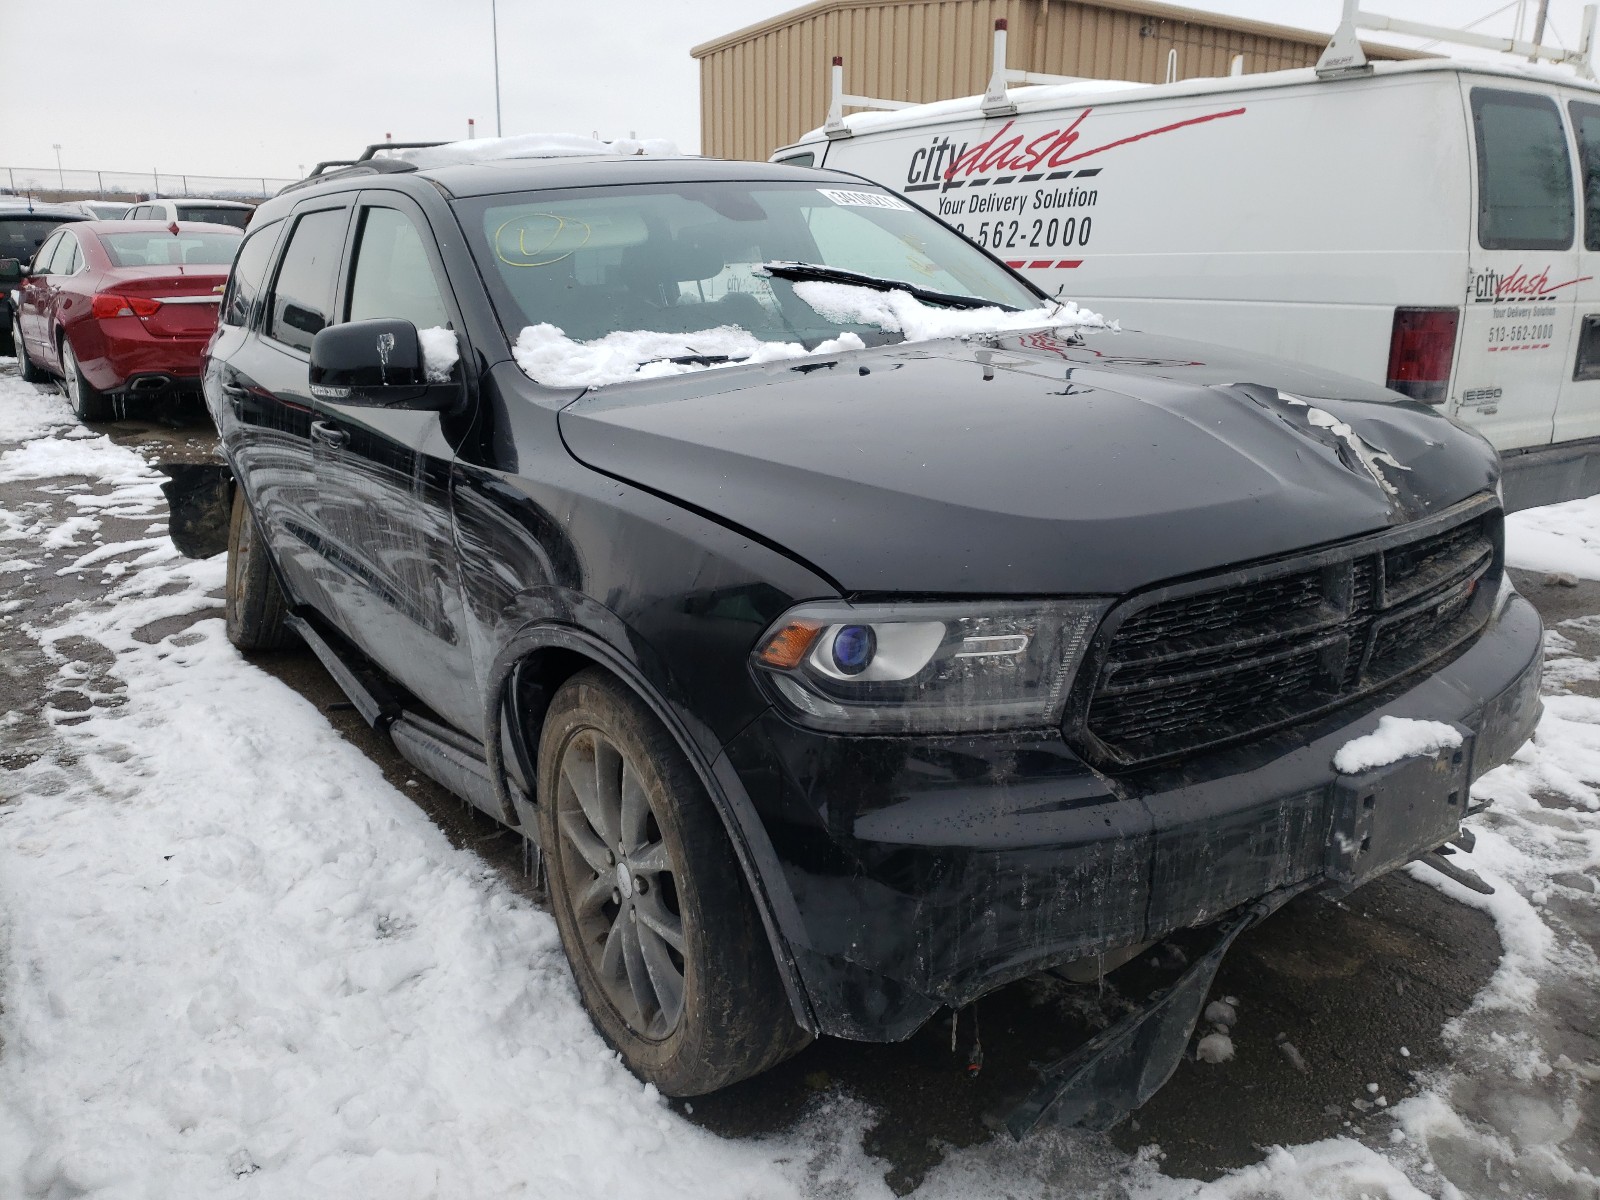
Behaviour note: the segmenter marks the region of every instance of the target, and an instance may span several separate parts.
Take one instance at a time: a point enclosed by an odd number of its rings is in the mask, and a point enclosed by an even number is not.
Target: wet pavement
[[[1373,1095],[1397,1104],[1460,1051],[1443,1033],[1447,1022],[1465,1012],[1495,970],[1501,948],[1491,919],[1398,872],[1337,903],[1305,896],[1241,938],[1224,961],[1214,994],[1235,1000],[1234,1060],[1216,1065],[1188,1060],[1149,1104],[1110,1133],[1124,1153],[1157,1146],[1164,1171],[1202,1180],[1260,1159],[1266,1146],[1301,1144],[1344,1133],[1377,1145],[1389,1135]],[[1051,978],[1027,981],[995,993],[959,1016],[953,1033],[948,1013],[902,1044],[884,1046],[824,1040],[763,1077],[675,1108],[725,1137],[785,1131],[819,1103],[839,1096],[865,1105],[864,1146],[885,1162],[888,1182],[898,1192],[910,1191],[952,1149],[1006,1138],[998,1120],[1038,1079],[1036,1067],[1065,1053],[1127,1007],[1122,993],[1140,985],[1119,979],[1101,986],[1074,985]],[[335,729],[365,752],[455,843],[479,853],[522,895],[535,895],[522,840],[417,773],[362,722],[309,651],[291,650],[253,660],[318,706]],[[118,704],[114,687],[96,688],[104,673],[86,650],[81,687],[68,695],[42,695],[60,665],[8,654],[0,675],[0,708],[69,718],[74,705]],[[145,415],[96,427],[154,463],[213,461],[216,440],[202,411]],[[94,573],[43,570],[12,586],[0,611],[0,635],[10,647],[18,642],[6,626],[105,588]],[[1524,576],[1517,581],[1550,624],[1600,612],[1600,585],[1561,586]],[[1550,997],[1567,1053],[1577,1062],[1600,1062],[1592,995]],[[55,505],[38,483],[0,484],[0,507],[34,505],[46,524]],[[1600,1140],[1600,1113],[1587,1112],[1568,1157],[1582,1163]],[[29,753],[27,729],[11,728],[0,769],[20,764]],[[107,541],[150,535],[148,518],[109,529]],[[1590,945],[1600,952],[1593,904],[1571,917],[1588,925]],[[1582,633],[1582,653],[1600,658],[1600,635]],[[149,634],[159,639],[197,617],[191,614]],[[46,566],[77,553],[63,548]],[[1485,1111],[1504,1099],[1485,1095]],[[1502,1190],[1486,1176],[1485,1194]],[[970,1069],[980,1045],[981,1070]],[[1569,1195],[1591,1196],[1579,1183]]]

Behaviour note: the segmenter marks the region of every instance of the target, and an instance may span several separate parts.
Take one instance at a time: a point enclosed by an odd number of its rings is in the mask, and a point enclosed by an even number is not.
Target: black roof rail
[[[387,142],[368,145],[356,160],[327,160],[317,163],[306,178],[285,186],[276,194],[281,195],[308,185],[314,181],[331,175],[397,173],[416,171],[416,165],[403,159],[380,157],[385,151],[432,148],[446,143],[434,141],[426,142]]]

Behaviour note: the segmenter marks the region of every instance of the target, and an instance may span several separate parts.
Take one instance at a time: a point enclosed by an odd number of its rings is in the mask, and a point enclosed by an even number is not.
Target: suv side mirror
[[[328,326],[315,334],[310,351],[309,384],[314,398],[344,404],[443,412],[456,407],[465,397],[465,389],[459,381],[429,383],[417,329],[408,321],[396,319],[371,319]]]
[[[12,258],[0,258],[0,285],[18,284],[28,273],[26,268],[19,260]]]

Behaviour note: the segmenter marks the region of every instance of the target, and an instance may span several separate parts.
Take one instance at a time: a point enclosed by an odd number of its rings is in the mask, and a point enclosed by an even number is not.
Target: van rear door
[[[1563,366],[1554,427],[1555,442],[1600,437],[1600,277],[1600,179],[1600,102],[1573,99],[1566,104],[1577,146],[1583,217],[1579,255],[1580,281],[1573,285],[1574,301],[1572,318],[1571,349]]]
[[[1483,432],[1501,451],[1547,444],[1552,440],[1558,395],[1570,358],[1572,328],[1581,273],[1576,248],[1575,192],[1569,145],[1560,108],[1548,89],[1471,84],[1467,88],[1476,165],[1474,227],[1469,247],[1469,275],[1459,337],[1454,414]]]

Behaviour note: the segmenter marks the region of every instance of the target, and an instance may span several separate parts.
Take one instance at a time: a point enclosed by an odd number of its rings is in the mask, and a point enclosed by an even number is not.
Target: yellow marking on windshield
[[[501,262],[514,267],[534,267],[550,265],[569,257],[588,242],[592,235],[591,227],[583,221],[551,213],[533,213],[506,221],[495,231],[494,244],[497,257]],[[513,230],[516,236],[515,257],[508,256],[508,230]],[[530,233],[538,244],[529,250]]]

